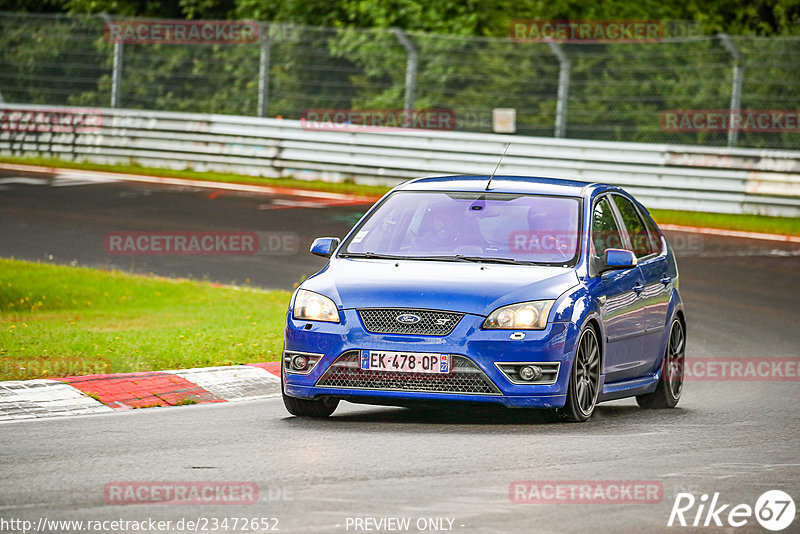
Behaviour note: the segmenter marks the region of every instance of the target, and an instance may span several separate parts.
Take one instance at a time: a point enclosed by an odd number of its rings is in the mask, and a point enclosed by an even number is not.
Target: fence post
[[[271,26],[268,24],[262,24],[259,31],[260,47],[259,69],[258,90],[258,104],[257,115],[260,117],[266,117],[268,113],[269,89],[269,77],[271,44],[269,35]]]
[[[734,61],[733,67],[733,79],[731,92],[730,111],[727,143],[728,147],[735,147],[738,143],[738,126],[734,126],[734,118],[735,114],[740,112],[743,78],[743,57],[738,49],[733,42],[728,34],[722,33],[717,35],[726,49],[731,55]]]
[[[112,82],[111,103],[111,107],[116,108],[120,107],[120,93],[122,76],[123,60],[123,44],[120,42],[114,42],[113,61]]]
[[[394,27],[392,31],[400,43],[405,49],[407,53],[407,59],[405,85],[404,112],[405,110],[404,126],[408,126],[412,118],[415,96],[415,89],[417,65],[418,53],[413,44],[402,30]]]
[[[123,43],[115,40],[113,50],[112,83],[111,89],[110,108],[116,108],[120,106],[120,92],[122,76],[123,60]],[[108,13],[102,12],[99,15],[106,25],[113,21]],[[105,36],[111,34],[104,31]]]
[[[554,137],[558,138],[562,138],[566,136],[567,105],[569,89],[571,64],[567,56],[558,44],[551,41],[547,43],[559,62],[558,98],[557,102],[555,128]]]

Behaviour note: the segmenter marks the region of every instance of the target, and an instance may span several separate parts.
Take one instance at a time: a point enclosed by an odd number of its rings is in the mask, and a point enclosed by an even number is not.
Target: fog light
[[[295,355],[292,360],[292,368],[299,371],[305,370],[307,366],[308,362],[308,357],[301,355]]]
[[[542,371],[541,367],[535,365],[531,366],[526,365],[519,369],[519,374],[520,378],[526,381],[537,381],[541,379],[542,375]]]

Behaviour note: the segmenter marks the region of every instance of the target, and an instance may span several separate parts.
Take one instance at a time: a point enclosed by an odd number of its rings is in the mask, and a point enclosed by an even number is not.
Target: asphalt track
[[[184,276],[224,283],[250,284],[270,288],[289,288],[303,277],[314,273],[325,264],[324,260],[307,253],[310,244],[320,231],[326,235],[343,235],[355,222],[365,206],[327,207],[322,203],[303,209],[295,206],[315,205],[307,198],[288,195],[257,195],[241,192],[185,187],[170,187],[125,183],[93,183],[79,179],[57,180],[0,171],[0,198],[1,222],[0,256],[37,261],[74,264],[172,276]],[[254,255],[233,254],[175,255],[134,255],[106,253],[106,234],[122,232],[182,233],[187,232],[250,232],[290,237],[290,247],[276,246]]]
[[[678,409],[669,411],[643,411],[631,399],[602,404],[587,424],[548,424],[532,413],[489,410],[426,412],[342,404],[330,421],[309,421],[288,417],[279,399],[237,403],[144,410],[93,416],[19,422],[0,425],[0,519],[126,520],[222,518],[278,518],[280,532],[355,532],[353,518],[410,517],[413,533],[419,518],[451,518],[453,532],[734,532],[730,527],[685,528],[666,526],[676,493],[719,494],[720,503],[753,505],[764,491],[781,488],[800,504],[800,384],[796,381],[689,381]],[[292,198],[117,183],[93,184],[14,181],[18,174],[0,177],[0,256],[123,269],[287,289],[325,263],[303,251],[316,235],[342,236],[365,206],[301,207]],[[679,260],[682,293],[688,314],[688,358],[731,357],[798,357],[800,342],[800,245],[670,232]],[[118,256],[105,253],[104,234],[117,231],[223,231],[296,232],[299,252],[282,256]],[[108,505],[103,498],[103,486],[114,481],[252,481],[260,488],[260,502],[247,506]],[[509,485],[518,480],[553,481],[637,480],[661,482],[664,498],[656,504],[513,504],[509,498]],[[752,518],[735,532],[767,532]],[[800,517],[784,532],[800,532]],[[21,532],[7,526],[1,532]]]

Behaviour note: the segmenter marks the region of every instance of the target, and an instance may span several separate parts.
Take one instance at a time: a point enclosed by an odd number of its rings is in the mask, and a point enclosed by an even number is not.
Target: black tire
[[[600,362],[600,347],[595,330],[590,326],[586,326],[580,334],[570,374],[566,402],[564,407],[557,409],[555,413],[560,420],[571,422],[585,422],[590,418],[596,405],[599,388]]]
[[[656,390],[651,393],[637,396],[636,399],[639,406],[646,409],[667,409],[674,408],[680,399],[683,387],[685,355],[685,329],[680,319],[676,317],[671,324],[669,338],[662,366],[662,371]]]
[[[324,418],[329,417],[336,409],[339,403],[339,399],[326,398],[310,400],[297,398],[286,395],[284,390],[283,371],[282,369],[281,378],[281,389],[284,405],[287,411],[292,415],[299,417]]]

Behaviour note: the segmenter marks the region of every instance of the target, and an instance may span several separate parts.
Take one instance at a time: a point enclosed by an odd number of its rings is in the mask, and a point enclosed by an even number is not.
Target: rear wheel
[[[654,392],[636,397],[637,402],[640,407],[648,409],[662,409],[675,408],[681,396],[684,376],[685,348],[685,331],[681,319],[675,318],[672,323],[666,351],[662,366],[662,371],[657,388]]]
[[[339,399],[326,398],[318,399],[301,399],[289,396],[284,392],[283,369],[281,375],[281,389],[284,406],[290,414],[300,417],[323,418],[330,416],[336,409],[339,403]]]
[[[583,422],[590,418],[594,410],[598,395],[600,367],[600,349],[596,333],[592,326],[588,326],[581,332],[570,375],[565,407],[557,409],[556,413],[562,421]]]

